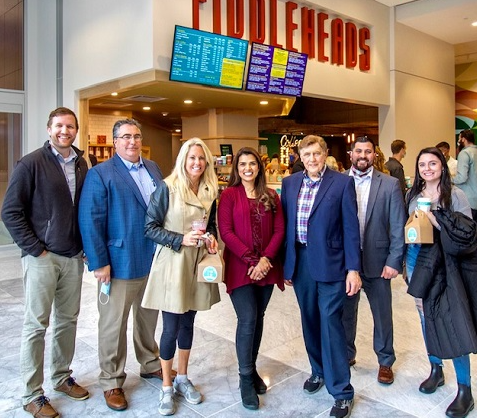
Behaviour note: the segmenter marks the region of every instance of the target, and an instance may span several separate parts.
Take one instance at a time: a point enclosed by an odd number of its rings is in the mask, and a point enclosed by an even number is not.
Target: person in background
[[[386,168],[385,163],[385,158],[384,154],[377,144],[375,147],[375,156],[373,164],[373,167],[379,171],[385,174],[390,174],[389,170]]]
[[[291,174],[298,172],[302,172],[306,169],[305,168],[301,159],[298,152],[298,146],[293,146],[292,148],[292,152],[294,156],[294,161],[293,166],[291,172]]]
[[[406,144],[403,140],[397,139],[391,143],[391,147],[392,157],[385,163],[385,167],[389,170],[390,175],[398,179],[400,183],[401,189],[404,197],[406,190],[406,184],[403,166],[400,161],[405,157],[406,153]]]
[[[41,148],[23,157],[15,167],[5,195],[2,211],[2,219],[13,239],[22,251],[23,282],[25,298],[24,320],[21,339],[20,368],[23,384],[22,408],[37,418],[60,416],[45,395],[43,387],[44,375],[45,335],[52,314],[54,325],[51,338],[51,379],[54,390],[65,394],[73,400],[86,400],[89,396],[89,391],[77,384],[72,376],[71,364],[75,349],[75,342],[84,266],[83,261],[83,248],[77,220],[77,207],[88,168],[82,151],[73,146],[79,127],[75,113],[68,108],[60,107],[50,112],[47,124],[47,131],[50,138]]]
[[[146,217],[145,235],[157,244],[155,255],[143,301],[143,307],[153,310],[162,310],[163,327],[160,343],[161,361],[164,378],[160,393],[159,414],[164,415],[173,415],[176,410],[174,393],[185,398],[189,404],[200,404],[203,397],[188,378],[188,366],[193,338],[194,321],[197,311],[210,309],[212,305],[220,301],[217,283],[198,282],[196,277],[197,265],[206,253],[217,253],[216,202],[218,183],[213,164],[213,156],[203,141],[198,138],[191,138],[182,144],[172,173],[165,180],[160,182],[151,198]],[[177,345],[179,349],[178,372],[173,384],[172,366]],[[199,229],[192,228],[193,221],[202,221],[205,225]]]
[[[308,135],[299,144],[300,155],[305,167],[304,173],[288,176],[283,180],[281,198],[286,223],[284,273],[285,283],[293,286],[300,309],[304,340],[311,367],[311,376],[305,381],[303,389],[306,394],[315,394],[325,384],[335,401],[330,413],[330,417],[345,418],[350,416],[353,405],[354,390],[350,382],[350,372],[347,355],[345,330],[342,321],[343,306],[346,295],[352,296],[361,289],[360,268],[360,238],[355,189],[353,178],[326,168],[327,144],[321,136]]]
[[[130,311],[133,310],[133,338],[136,357],[140,365],[140,375],[144,378],[162,378],[158,347],[154,336],[159,312],[142,308],[141,303],[148,277],[154,252],[154,243],[144,237],[144,221],[148,202],[157,184],[162,178],[162,173],[156,163],[141,157],[142,137],[140,125],[135,119],[121,119],[114,124],[112,132],[115,153],[113,157],[89,170],[79,205],[79,222],[89,267],[98,281],[99,310],[98,333],[99,345],[98,350],[100,369],[99,381],[108,407],[117,411],[126,410],[128,405],[123,389],[126,377],[125,368],[127,353],[127,325]],[[101,292],[102,288],[110,291]]]
[[[282,164],[279,160],[279,156],[276,152],[272,156],[271,162],[267,165],[265,169],[271,173],[283,173],[288,167],[284,164]]]
[[[403,269],[403,259],[405,247],[404,236],[404,227],[406,220],[404,202],[398,180],[374,169],[375,147],[373,140],[366,137],[358,137],[351,145],[350,159],[352,164],[351,168],[347,174],[354,179],[357,197],[360,232],[362,271],[361,278],[371,310],[374,324],[373,339],[373,347],[379,363],[378,382],[384,384],[392,384],[394,380],[392,366],[396,359],[393,343],[392,295],[391,282]],[[349,365],[356,364],[356,337],[360,291],[357,294],[346,298],[344,306],[343,319],[347,340]]]
[[[284,220],[279,198],[275,191],[266,187],[265,172],[260,162],[259,154],[252,148],[245,147],[239,150],[234,158],[228,188],[222,193],[218,213],[218,221],[220,234],[225,246],[224,254],[225,266],[225,282],[238,319],[235,343],[239,366],[240,386],[243,406],[248,409],[257,409],[259,405],[258,394],[266,393],[267,387],[257,372],[256,363],[262,337],[264,316],[275,285],[284,291],[283,272],[279,255],[284,236]]]
[[[453,177],[456,175],[457,171],[457,160],[453,158],[450,154],[450,145],[448,142],[442,141],[436,145],[436,149],[437,147],[443,154],[447,162],[447,164],[449,171],[450,176]]]
[[[328,156],[326,159],[325,163],[327,167],[333,170],[338,171],[339,171],[339,168],[336,160],[335,157],[331,156]]]
[[[431,210],[435,210],[439,206],[456,212],[460,212],[470,217],[471,211],[468,200],[462,190],[452,186],[448,168],[444,156],[441,151],[433,147],[421,149],[416,159],[415,178],[413,184],[406,196],[406,203],[408,214],[411,215],[416,210],[418,198],[425,197],[431,199]],[[474,406],[471,390],[470,361],[468,354],[453,359],[458,386],[458,393],[456,397],[446,410],[446,415],[450,417],[465,417]],[[426,394],[434,393],[438,387],[444,385],[444,378],[442,360],[434,355],[428,354],[431,365],[431,371],[429,377],[420,384],[419,391]],[[408,244],[406,254],[406,266],[407,280],[410,284],[415,280],[419,280],[419,276],[413,274],[420,254],[430,244]],[[419,313],[424,338],[427,347],[425,314],[423,306],[423,299],[415,298],[416,306]],[[430,211],[427,215],[436,229],[440,229],[435,217]],[[433,258],[430,262],[434,267],[440,261]],[[444,312],[443,316],[449,316],[451,312]],[[453,339],[455,335],[449,335],[448,339]]]
[[[270,163],[270,159],[268,155],[269,154],[265,154],[261,156],[261,160],[262,164],[264,167],[264,168]]]
[[[477,147],[474,142],[474,132],[468,129],[461,132],[459,136],[459,144],[462,148],[458,155],[457,162],[457,173],[452,179],[453,183],[465,193],[470,204],[472,212],[472,216],[474,220],[477,220]]]

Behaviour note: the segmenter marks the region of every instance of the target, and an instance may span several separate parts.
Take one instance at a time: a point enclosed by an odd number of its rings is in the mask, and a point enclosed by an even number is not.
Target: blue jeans
[[[274,285],[270,285],[262,286],[250,284],[234,289],[230,295],[238,320],[236,334],[236,349],[239,366],[239,373],[242,375],[249,375],[253,373],[261,342],[263,330],[264,315],[272,294]]]
[[[457,382],[464,385],[469,386],[471,385],[470,369],[470,358],[468,354],[463,356],[452,359],[456,374]],[[407,246],[406,261],[406,266],[409,283],[410,283],[420,248],[420,245],[412,244]],[[420,318],[422,331],[425,343],[426,343],[425,323],[422,301],[421,299],[415,298],[416,306]],[[429,360],[432,363],[442,365],[442,359],[428,354]]]

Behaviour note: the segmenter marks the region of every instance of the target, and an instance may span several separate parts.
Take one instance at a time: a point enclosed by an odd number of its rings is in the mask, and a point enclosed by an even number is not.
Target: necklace
[[[250,189],[245,188],[246,194],[248,199],[249,198],[254,198],[256,197],[255,190],[254,188]]]
[[[425,189],[422,192],[422,196],[425,197],[432,199],[430,200],[433,201],[434,201],[438,199],[440,195],[439,191],[432,191]]]

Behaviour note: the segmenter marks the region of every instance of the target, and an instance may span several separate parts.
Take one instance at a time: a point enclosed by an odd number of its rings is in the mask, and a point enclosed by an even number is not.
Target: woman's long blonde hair
[[[191,147],[196,146],[200,146],[204,152],[206,160],[206,168],[200,179],[200,184],[205,184],[210,198],[215,199],[218,193],[218,180],[214,170],[214,164],[213,157],[209,149],[206,145],[200,138],[195,137],[186,141],[182,146],[177,157],[175,165],[169,177],[174,185],[176,186],[182,198],[185,198],[190,192],[191,186],[191,182],[185,168],[187,156]]]

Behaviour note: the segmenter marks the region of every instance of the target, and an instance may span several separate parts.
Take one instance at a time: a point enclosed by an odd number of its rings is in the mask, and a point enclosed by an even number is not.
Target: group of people
[[[473,296],[471,283],[475,276],[476,243],[466,238],[456,251],[451,244],[457,234],[476,233],[467,194],[452,185],[444,154],[436,148],[425,148],[417,156],[415,182],[404,198],[401,182],[375,168],[376,146],[369,137],[357,137],[350,151],[351,168],[343,174],[327,167],[328,148],[323,138],[311,134],[300,141],[295,159],[296,172],[283,179],[281,197],[267,186],[264,164],[255,148],[242,147],[233,158],[229,183],[216,204],[218,185],[211,152],[203,141],[195,137],[183,143],[171,174],[165,178],[157,164],[141,156],[142,136],[140,124],[133,119],[118,120],[113,126],[114,157],[89,169],[81,151],[73,145],[78,129],[78,121],[73,111],[63,107],[51,111],[47,124],[49,139],[42,148],[23,157],[13,171],[2,209],[3,222],[22,251],[25,310],[21,349],[21,373],[24,381],[22,407],[34,416],[54,418],[59,415],[43,392],[45,333],[53,313],[51,378],[54,389],[75,400],[86,400],[90,393],[72,377],[71,363],[73,358],[84,262],[98,281],[99,379],[107,406],[119,412],[129,407],[124,391],[128,317],[133,310],[133,341],[141,377],[162,379],[158,413],[171,416],[177,410],[176,396],[182,396],[190,404],[200,404],[202,395],[189,378],[188,368],[197,311],[207,310],[220,301],[218,284],[197,281],[197,266],[207,253],[217,254],[219,233],[224,245],[225,285],[237,316],[236,347],[242,404],[246,409],[259,409],[259,395],[266,393],[267,387],[256,367],[262,337],[265,313],[275,286],[282,290],[292,285],[300,308],[303,335],[312,373],[304,383],[303,392],[312,395],[325,386],[334,399],[330,417],[349,418],[354,404],[354,389],[350,382],[350,367],[356,363],[356,329],[361,288],[366,292],[374,322],[373,346],[378,362],[377,381],[388,386],[394,382],[394,361],[391,280],[403,272],[404,254],[410,293],[415,296],[432,371],[419,390],[429,394],[444,384],[441,358],[452,358],[456,369],[459,392],[447,411],[448,417],[465,417],[474,405],[470,387],[470,352],[477,352],[477,296]],[[440,311],[436,298],[435,274],[443,284],[452,277],[446,271],[452,265],[460,274],[460,297],[469,292],[465,331],[458,329],[466,343],[461,345],[438,320],[447,313]],[[418,197],[430,197],[433,211],[427,214],[435,230],[435,245],[404,245],[404,226],[408,216],[414,213]],[[160,310],[163,323],[159,346],[154,336]],[[430,276],[430,292],[422,289],[420,277]],[[177,372],[172,368],[177,350]],[[431,258],[440,250],[439,263]],[[429,273],[429,266],[441,268]]]

